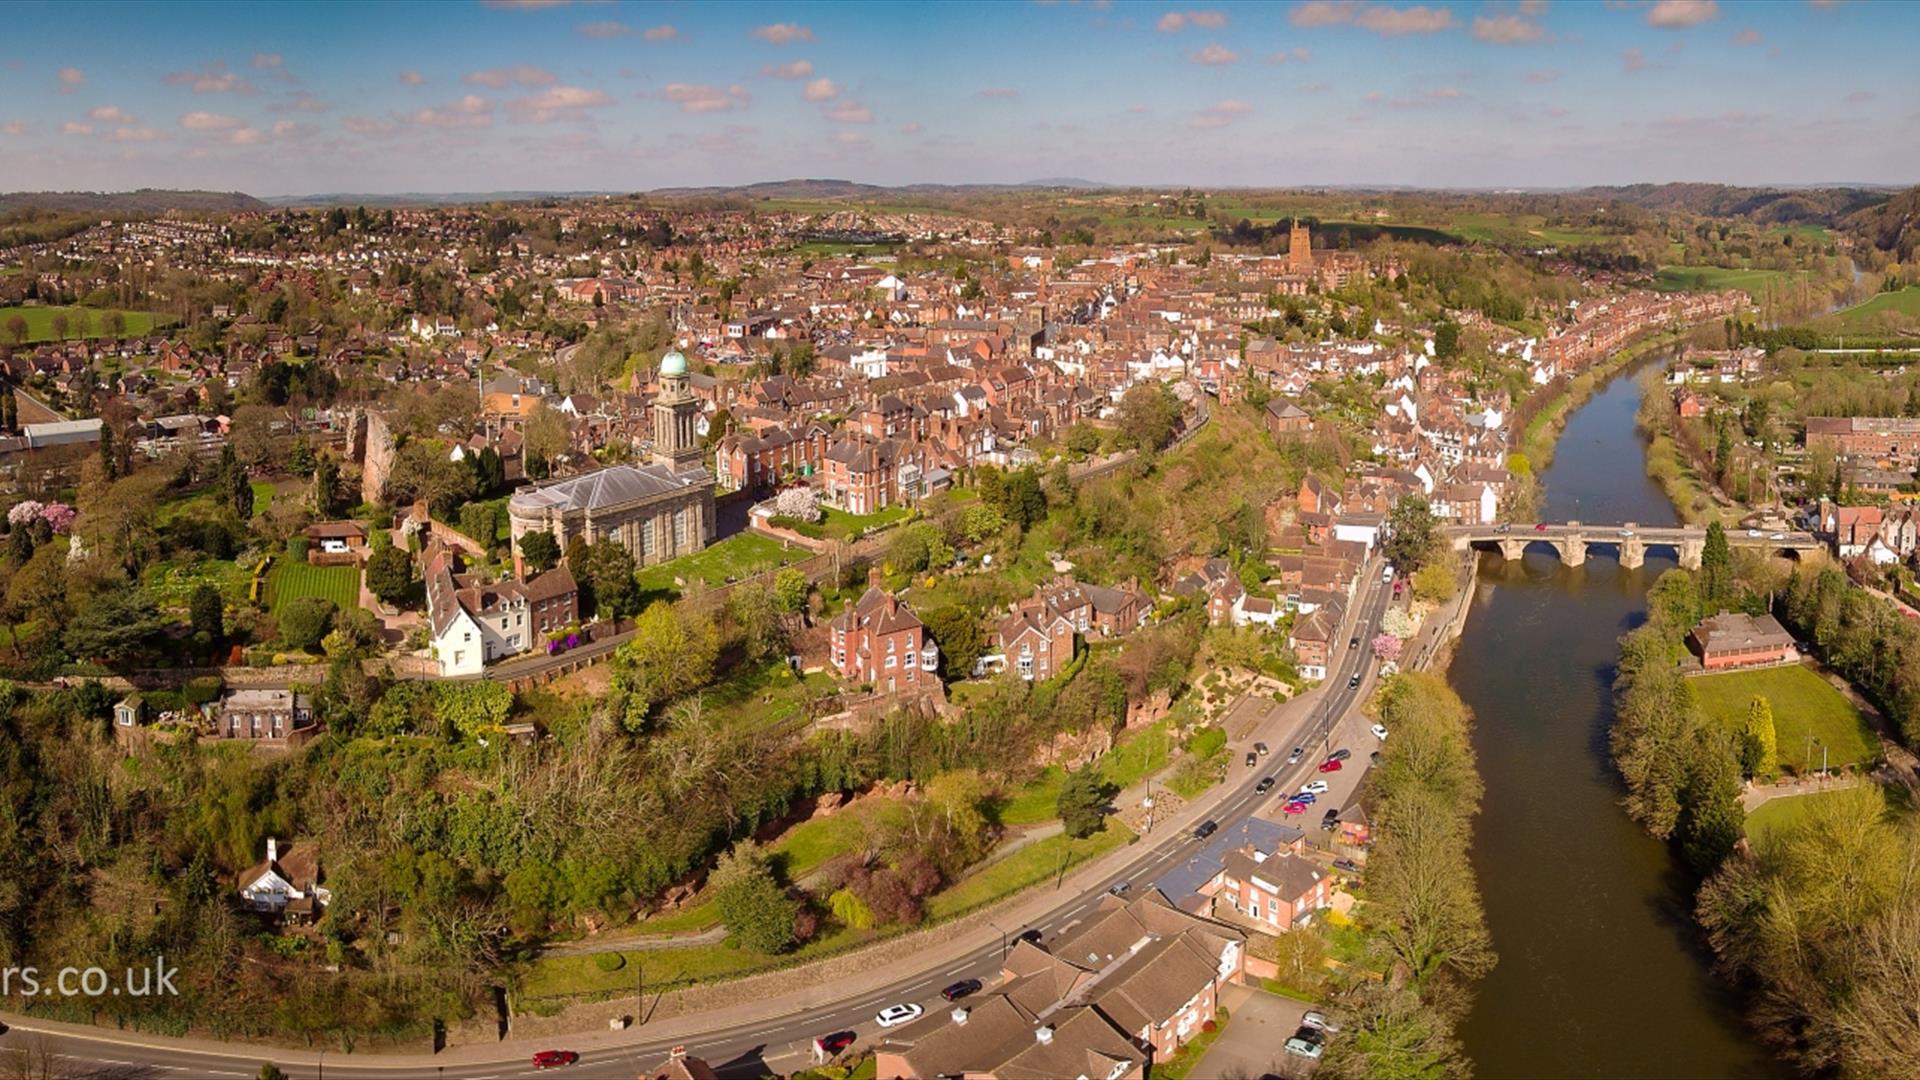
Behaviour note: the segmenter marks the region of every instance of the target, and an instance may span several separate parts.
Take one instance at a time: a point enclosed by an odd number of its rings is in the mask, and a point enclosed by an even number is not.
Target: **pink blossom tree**
[[[1373,639],[1372,646],[1374,653],[1383,660],[1397,662],[1401,657],[1403,645],[1403,639],[1382,632]]]

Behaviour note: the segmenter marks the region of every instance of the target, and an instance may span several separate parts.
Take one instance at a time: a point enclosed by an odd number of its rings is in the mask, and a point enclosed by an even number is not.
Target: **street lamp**
[[[1002,940],[1002,957],[1004,962],[1007,955],[1008,949],[1007,933],[1004,929],[999,927],[996,922],[990,920],[989,925],[1000,933]]]

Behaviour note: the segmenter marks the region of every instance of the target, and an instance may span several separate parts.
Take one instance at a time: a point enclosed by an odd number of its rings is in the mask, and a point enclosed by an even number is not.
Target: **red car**
[[[1535,532],[1544,533],[1548,531],[1548,525],[1544,523],[1540,523],[1535,525]]]
[[[532,1064],[535,1069],[545,1069],[572,1065],[578,1061],[579,1055],[575,1052],[567,1050],[547,1050],[535,1054],[532,1059]]]
[[[818,1050],[825,1056],[835,1056],[853,1044],[856,1039],[856,1034],[852,1031],[841,1031],[816,1038],[815,1043]]]
[[[1286,814],[1303,814],[1306,810],[1308,804],[1303,802],[1289,801],[1284,805],[1283,809]]]
[[[1342,762],[1338,759],[1332,759],[1330,758],[1322,763],[1318,768],[1321,773],[1330,773],[1342,770]]]

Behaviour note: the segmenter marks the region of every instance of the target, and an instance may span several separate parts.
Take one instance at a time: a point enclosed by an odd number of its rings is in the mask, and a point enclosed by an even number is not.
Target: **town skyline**
[[[0,189],[210,188],[274,196],[328,192],[589,191],[737,185],[797,176],[842,177],[875,185],[1020,183],[1061,176],[1123,186],[1547,189],[1662,181],[1779,185],[1907,183],[1920,169],[1920,145],[1903,136],[1919,118],[1920,78],[1900,57],[1920,15],[1905,6],[1683,2],[1631,4],[1386,4],[1318,1],[1279,6],[1127,4],[872,7],[825,4],[711,6],[522,3],[383,6],[378,24],[347,28],[330,6],[285,4],[235,26],[210,5],[18,7],[16,42],[60,41],[75,9],[95,15],[87,50],[0,53]]]

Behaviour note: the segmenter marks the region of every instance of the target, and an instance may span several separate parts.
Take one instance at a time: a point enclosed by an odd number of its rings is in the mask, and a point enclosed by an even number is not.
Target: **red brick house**
[[[1709,671],[1795,661],[1799,657],[1793,637],[1770,615],[1752,616],[1741,613],[1722,613],[1704,619],[1689,633],[1688,644],[1700,658],[1703,668]]]
[[[1269,432],[1277,438],[1304,433],[1312,430],[1312,418],[1291,401],[1279,397],[1269,401],[1263,412],[1263,418]]]
[[[1226,854],[1222,870],[1200,891],[1245,917],[1279,932],[1286,931],[1332,903],[1330,878],[1311,860],[1288,851],[1266,855],[1249,846]]]
[[[897,597],[880,586],[878,569],[870,570],[870,585],[861,598],[830,621],[830,660],[842,677],[871,685],[877,695],[904,692],[938,684],[938,652],[923,623]]]

